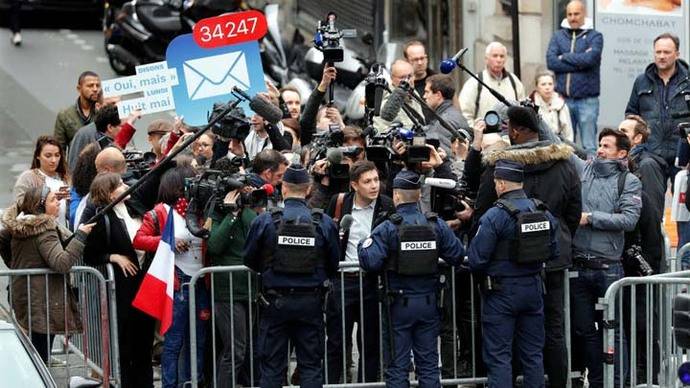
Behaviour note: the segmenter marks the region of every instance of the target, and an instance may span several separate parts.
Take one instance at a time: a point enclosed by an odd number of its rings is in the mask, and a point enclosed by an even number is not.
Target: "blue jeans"
[[[585,98],[569,98],[565,100],[570,111],[573,128],[575,135],[580,134],[580,139],[582,146],[588,155],[594,155],[598,147],[597,132],[597,125],[599,110],[599,97],[589,97]]]
[[[677,248],[679,251],[681,247],[690,241],[690,222],[677,222],[678,244]],[[681,268],[684,270],[690,268],[690,252],[681,257]]]
[[[161,364],[162,386],[166,388],[175,388],[182,387],[184,383],[190,380],[189,355],[180,354],[184,344],[189,344],[190,339],[189,330],[189,282],[191,278],[180,271],[176,268],[176,273],[180,282],[180,290],[175,290],[173,298],[173,317],[171,326],[165,334]],[[196,284],[196,318],[197,366],[197,378],[201,383],[203,375],[204,356],[206,329],[210,318],[208,298],[208,294],[203,281],[199,280]],[[178,378],[178,361],[181,356],[184,362]]]
[[[603,384],[603,349],[602,312],[594,310],[599,298],[603,296],[610,285],[624,276],[622,264],[610,264],[609,269],[589,269],[575,266],[579,276],[571,280],[571,314],[574,336],[572,344],[581,343],[584,349],[580,349],[589,372],[588,377],[590,388],[601,388]],[[625,334],[620,332],[618,324],[616,322],[615,339],[616,351],[614,355],[615,380],[615,386],[619,385],[620,367],[620,354],[618,349],[621,337]],[[628,365],[627,360],[627,348],[623,339],[623,357],[624,377],[627,376]]]

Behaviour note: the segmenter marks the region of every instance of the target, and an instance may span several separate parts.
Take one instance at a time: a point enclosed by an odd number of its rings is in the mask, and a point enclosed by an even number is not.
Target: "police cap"
[[[401,170],[395,177],[393,183],[393,188],[396,189],[410,189],[408,190],[420,189],[421,185],[421,181],[420,176],[416,173],[412,171],[408,170]]]
[[[292,184],[299,184],[308,183],[310,180],[309,174],[304,166],[300,164],[291,164],[286,170],[282,180],[284,182]]]
[[[494,171],[494,178],[515,182],[523,182],[524,177],[524,173],[523,164],[511,160],[501,159],[497,161]]]

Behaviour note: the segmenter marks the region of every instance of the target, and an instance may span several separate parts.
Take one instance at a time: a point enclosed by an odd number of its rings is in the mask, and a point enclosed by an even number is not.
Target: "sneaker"
[[[17,46],[21,45],[22,41],[22,38],[20,33],[19,32],[12,34],[12,38],[11,40],[14,45]]]

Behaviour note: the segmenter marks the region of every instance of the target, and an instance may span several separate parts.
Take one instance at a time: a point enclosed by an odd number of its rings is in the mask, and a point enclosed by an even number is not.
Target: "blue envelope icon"
[[[246,91],[250,86],[250,79],[244,52],[239,51],[224,54],[190,60],[183,62],[183,68],[188,96],[192,100],[197,100],[212,97],[230,94],[234,85]]]

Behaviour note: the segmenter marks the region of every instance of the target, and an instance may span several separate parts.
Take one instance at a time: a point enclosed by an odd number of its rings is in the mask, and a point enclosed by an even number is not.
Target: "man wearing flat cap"
[[[546,337],[544,352],[544,366],[551,388],[565,388],[567,384],[568,368],[565,342],[564,313],[564,283],[566,278],[564,271],[572,265],[572,241],[578,227],[582,211],[581,190],[581,182],[577,167],[572,163],[573,151],[568,145],[540,139],[538,131],[538,118],[532,107],[512,106],[507,109],[508,125],[508,134],[511,143],[510,147],[492,152],[480,149],[480,143],[474,143],[466,161],[465,178],[468,182],[478,182],[476,188],[469,188],[478,192],[474,209],[472,230],[470,236],[474,235],[482,217],[494,204],[498,197],[494,179],[494,173],[498,160],[518,162],[523,165],[523,189],[527,197],[538,199],[548,206],[551,213],[560,222],[558,232],[560,251],[560,256],[546,264],[545,283],[547,292],[544,298],[544,309]],[[477,151],[482,153],[477,157]]]
[[[529,199],[523,190],[524,169],[521,163],[510,160],[497,160],[494,170],[494,182],[499,201],[481,217],[477,233],[471,242],[468,251],[470,269],[481,278],[483,349],[483,358],[488,371],[488,387],[513,387],[511,351],[515,337],[524,377],[523,386],[536,388],[544,387],[543,347],[545,338],[544,321],[544,286],[541,274],[546,262],[559,257],[559,247],[557,235],[558,223],[541,201]]]
[[[282,180],[282,186],[285,208],[263,213],[253,221],[245,243],[244,264],[261,275],[261,291],[257,296],[261,310],[258,340],[259,358],[262,387],[282,387],[284,371],[287,367],[288,340],[295,345],[302,386],[321,387],[324,380],[323,368],[324,346],[323,304],[329,284],[328,279],[336,275],[340,256],[337,228],[333,220],[319,209],[309,209],[305,199],[310,189],[311,181],[309,173],[302,165],[292,164],[286,170]]]
[[[422,214],[418,205],[421,193],[421,177],[413,171],[403,170],[397,174],[393,181],[393,201],[396,207],[396,213],[375,228],[369,237],[359,242],[358,249],[360,265],[364,271],[382,274],[387,292],[385,303],[388,322],[384,327],[384,357],[387,365],[385,374],[387,387],[409,387],[410,351],[413,349],[420,387],[440,387],[437,344],[440,328],[440,318],[437,302],[439,278],[438,257],[454,266],[459,264],[464,256],[464,248],[445,222],[432,213]]]

